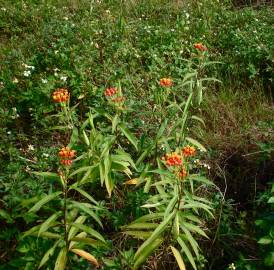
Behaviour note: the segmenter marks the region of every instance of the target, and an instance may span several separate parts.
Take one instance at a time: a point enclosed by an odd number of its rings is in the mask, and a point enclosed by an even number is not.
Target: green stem
[[[68,234],[67,227],[67,174],[64,180],[64,187],[63,191],[64,195],[64,207],[63,211],[64,217],[64,235],[66,246],[67,251],[69,248]]]

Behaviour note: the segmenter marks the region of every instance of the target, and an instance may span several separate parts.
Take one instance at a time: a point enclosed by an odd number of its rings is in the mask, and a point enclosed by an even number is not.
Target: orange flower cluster
[[[187,172],[185,168],[182,168],[179,172],[179,177],[181,178],[185,178],[187,176]]]
[[[180,155],[179,155],[175,152],[174,152],[170,154],[166,154],[166,156],[161,159],[164,160],[167,166],[180,166],[182,163],[182,159]]]
[[[195,147],[193,147],[188,145],[186,146],[182,149],[182,151],[183,155],[187,157],[194,156],[196,152],[196,151]]]
[[[111,102],[120,103],[125,101],[125,97],[121,96],[122,97],[118,97],[111,100],[113,101]]]
[[[54,102],[65,102],[69,100],[70,96],[70,95],[67,89],[61,88],[56,89],[53,93],[52,96]]]
[[[201,43],[196,43],[195,45],[194,43],[194,48],[198,49],[200,51],[207,51],[207,47],[206,47]]]
[[[118,90],[116,88],[110,87],[112,88],[107,88],[104,93],[106,97],[110,97],[118,93]]]
[[[72,150],[68,147],[65,147],[61,148],[58,154],[60,158],[60,163],[63,165],[67,166],[71,166],[73,161],[72,159],[75,157],[76,153],[76,151],[74,150]]]
[[[163,87],[171,87],[173,84],[172,80],[169,78],[164,78],[160,79],[160,85]]]

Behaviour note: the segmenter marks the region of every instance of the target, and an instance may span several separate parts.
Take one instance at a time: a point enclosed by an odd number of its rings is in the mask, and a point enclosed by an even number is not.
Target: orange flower
[[[172,80],[169,78],[164,78],[160,79],[160,85],[163,87],[171,87],[173,84]]]
[[[73,160],[62,159],[61,161],[60,159],[60,163],[65,166],[71,166],[73,161]]]
[[[104,93],[104,94],[106,97],[110,97],[116,94],[118,91],[116,88],[110,87],[112,88],[107,88]]]
[[[182,163],[182,159],[180,155],[179,155],[175,152],[174,152],[170,154],[166,154],[166,157],[162,158],[162,160],[164,160],[167,166],[180,166]]]
[[[187,176],[187,172],[185,168],[182,168],[179,172],[179,177],[181,178],[185,178]]]
[[[76,151],[74,150],[72,150],[68,147],[65,147],[61,148],[58,154],[60,158],[60,163],[63,165],[67,166],[71,166],[73,161],[72,159],[75,157],[76,153]]]
[[[183,155],[187,157],[192,156],[194,156],[196,152],[196,151],[195,147],[193,147],[188,145],[186,146],[182,149],[182,151]]]
[[[62,158],[68,158],[70,159],[75,157],[76,151],[74,150],[72,150],[68,147],[63,147],[59,152],[59,157]]]
[[[195,42],[194,47],[200,51],[207,51],[208,50],[207,47],[206,47],[201,43],[196,43]]]
[[[65,102],[69,100],[70,96],[70,95],[67,89],[61,88],[56,89],[53,93],[52,96],[54,102]]]

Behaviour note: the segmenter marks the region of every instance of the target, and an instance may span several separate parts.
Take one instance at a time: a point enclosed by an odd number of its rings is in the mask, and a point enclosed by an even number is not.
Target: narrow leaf
[[[172,246],[170,246],[174,256],[180,269],[181,270],[186,270],[185,265],[179,251],[174,247]]]

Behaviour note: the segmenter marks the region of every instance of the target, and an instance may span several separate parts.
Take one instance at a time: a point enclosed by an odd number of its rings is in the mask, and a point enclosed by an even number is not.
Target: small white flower
[[[42,156],[46,158],[50,157],[49,156],[49,154],[45,153],[43,153]]]
[[[64,82],[66,82],[67,78],[66,76],[61,76],[60,79]]]
[[[11,131],[7,131],[7,134],[10,135],[11,133]]]
[[[55,49],[54,54],[58,54],[58,52],[60,51],[56,50]]]
[[[171,29],[171,32],[174,32],[175,30],[176,29]]]
[[[27,70],[26,71],[25,70],[23,74],[25,77],[29,77],[31,75],[31,71]]]
[[[42,83],[46,84],[48,81],[47,79],[42,79],[44,78],[41,79]]]
[[[68,21],[68,17],[63,17],[64,20]]]
[[[110,10],[106,10],[106,13],[110,14]]]
[[[6,8],[2,7],[1,10],[5,12],[6,10]]]
[[[60,70],[58,68],[54,68],[53,70],[54,72],[58,72]]]
[[[29,110],[28,108],[29,112],[33,111],[33,108],[29,108]]]
[[[20,81],[15,77],[12,82],[16,84]]]
[[[28,151],[34,151],[34,146],[30,144],[29,146],[28,144]]]

